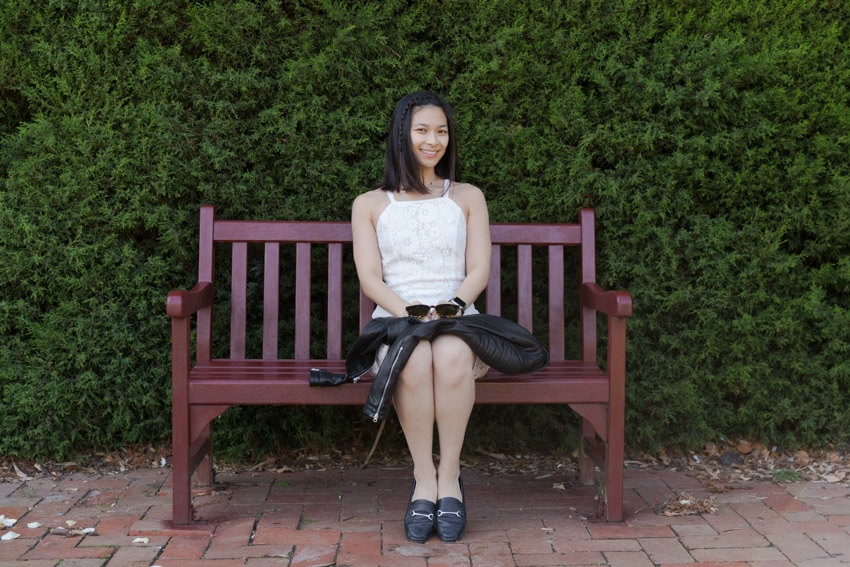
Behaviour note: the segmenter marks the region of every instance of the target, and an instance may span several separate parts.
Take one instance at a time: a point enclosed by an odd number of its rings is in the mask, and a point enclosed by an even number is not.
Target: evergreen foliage
[[[6,0],[0,8],[0,382],[0,453],[36,458],[168,439],[170,424],[170,334],[163,303],[167,291],[195,283],[198,204],[213,203],[224,218],[347,220],[352,198],[380,180],[383,140],[394,103],[408,91],[425,88],[442,92],[457,110],[463,178],[485,190],[493,222],[573,222],[582,205],[596,208],[600,284],[630,290],[635,298],[635,315],[629,324],[627,442],[649,449],[665,442],[694,447],[719,435],[746,435],[782,445],[846,443],[850,437],[850,53],[850,9],[845,2],[811,0],[711,2],[450,0],[300,1]],[[273,449],[278,444],[343,443],[358,433],[358,417],[342,409],[242,408],[224,414],[221,439],[234,451]],[[530,446],[541,417],[525,409],[483,408],[471,433],[498,430]],[[565,421],[568,411],[552,408],[549,419]]]

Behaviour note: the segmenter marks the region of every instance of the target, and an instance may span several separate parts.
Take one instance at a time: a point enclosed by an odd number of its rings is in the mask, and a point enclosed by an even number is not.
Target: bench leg
[[[173,523],[176,525],[186,525],[190,523],[192,518],[190,488],[190,481],[188,455],[184,453],[181,457],[175,451],[172,458],[172,477],[173,487],[172,491],[173,509]]]
[[[191,502],[191,475],[188,419],[182,416],[183,412],[175,411],[173,417],[172,450],[172,478],[173,522],[177,525],[185,525],[190,523],[192,519]]]
[[[625,430],[625,377],[626,319],[622,317],[609,317],[608,327],[608,357],[607,368],[610,378],[609,406],[606,454],[606,477],[607,521],[623,521],[624,436]]]
[[[201,433],[201,437],[208,439],[203,449],[197,467],[197,484],[199,488],[212,488],[214,483],[214,475],[212,466],[213,462],[212,457],[212,429],[211,424],[207,424]]]
[[[610,438],[606,446],[605,470],[606,494],[606,519],[610,522],[619,522],[623,520],[623,496],[624,450],[622,437],[618,438]]]
[[[582,417],[581,422],[581,435],[579,453],[579,478],[582,483],[588,484],[592,484],[596,481],[595,468],[595,463],[589,452],[597,443],[595,430],[588,419]]]
[[[190,523],[192,519],[191,505],[190,428],[188,402],[188,388],[190,327],[188,318],[172,319],[172,485],[172,520],[175,525],[185,525]]]

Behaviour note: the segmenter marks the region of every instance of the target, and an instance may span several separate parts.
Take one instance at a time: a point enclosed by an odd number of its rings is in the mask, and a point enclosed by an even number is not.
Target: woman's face
[[[448,120],[443,110],[435,106],[416,107],[412,112],[411,119],[410,141],[412,149],[421,170],[432,170],[439,162],[445,153],[449,143]]]

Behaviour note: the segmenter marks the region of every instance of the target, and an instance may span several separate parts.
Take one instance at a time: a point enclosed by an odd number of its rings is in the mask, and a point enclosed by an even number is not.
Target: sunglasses
[[[453,303],[446,303],[433,306],[419,304],[406,306],[407,315],[420,319],[425,318],[430,312],[433,308],[440,318],[448,318],[457,317],[461,312],[461,308],[457,305]]]

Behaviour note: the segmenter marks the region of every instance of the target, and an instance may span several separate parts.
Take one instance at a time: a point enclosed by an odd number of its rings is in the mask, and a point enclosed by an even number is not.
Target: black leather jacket
[[[549,361],[548,352],[526,329],[510,320],[487,314],[477,314],[453,318],[442,318],[424,322],[411,317],[374,319],[366,325],[346,361],[346,374],[336,374],[317,369],[310,370],[310,386],[338,385],[350,379],[355,381],[368,371],[374,361],[377,350],[383,344],[390,344],[389,349],[375,379],[363,410],[375,422],[385,419],[398,375],[420,340],[430,340],[441,334],[452,334],[464,340],[482,361],[497,371],[508,374],[518,374],[535,372],[545,367]]]

